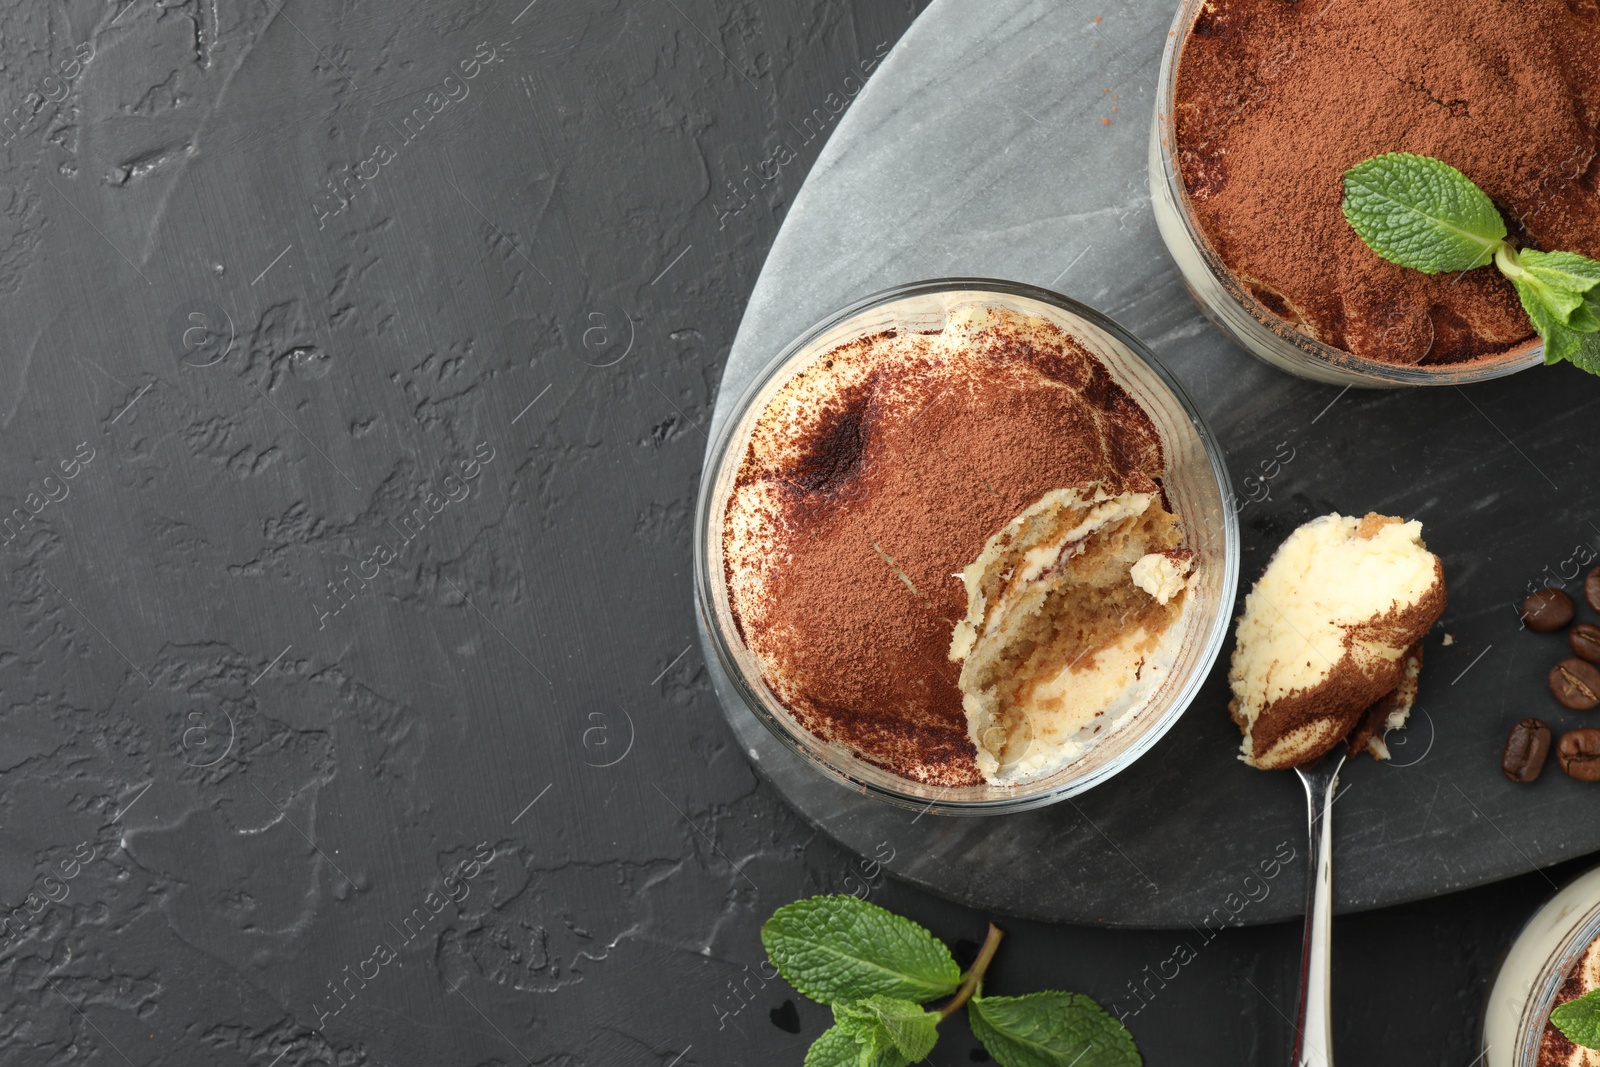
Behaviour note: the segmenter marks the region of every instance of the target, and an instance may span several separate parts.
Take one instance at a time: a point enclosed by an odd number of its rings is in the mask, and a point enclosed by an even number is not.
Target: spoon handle
[[[1311,768],[1297,768],[1307,793],[1310,860],[1295,1038],[1294,1067],[1332,1067],[1331,1034],[1331,983],[1330,979],[1332,851],[1331,812],[1345,755],[1341,752]]]

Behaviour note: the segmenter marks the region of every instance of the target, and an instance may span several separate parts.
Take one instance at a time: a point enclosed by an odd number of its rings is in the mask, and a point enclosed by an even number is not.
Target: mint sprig
[[[1543,341],[1546,364],[1567,360],[1589,373],[1600,374],[1600,263],[1572,252],[1514,248],[1508,241],[1505,222],[1489,197],[1460,171],[1438,159],[1396,151],[1369,159],[1345,171],[1342,213],[1355,231],[1372,250],[1388,261],[1430,274],[1471,270],[1493,263],[1513,285],[1534,329]]]
[[[1550,1014],[1550,1022],[1575,1044],[1592,1049],[1600,1049],[1600,990],[1592,990],[1582,996],[1557,1006]]]
[[[761,938],[776,969],[801,993],[832,1007],[835,1023],[810,1046],[804,1067],[903,1067],[924,1060],[935,1046],[940,1022],[965,1006],[975,1035],[1001,1067],[1140,1067],[1142,1061],[1126,1028],[1091,999],[1080,994],[1048,991],[1020,997],[982,997],[982,982],[1004,934],[992,924],[973,966],[962,974],[946,946],[921,925],[852,896],[818,896],[781,907],[763,927]],[[921,1007],[926,1002],[955,994],[937,1011]]]

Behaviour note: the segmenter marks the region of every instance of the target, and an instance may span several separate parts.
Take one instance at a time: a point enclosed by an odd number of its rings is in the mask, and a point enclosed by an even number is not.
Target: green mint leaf
[[[1546,364],[1555,363],[1567,358],[1577,343],[1578,334],[1565,326],[1566,314],[1547,302],[1548,289],[1527,273],[1509,277],[1535,330],[1544,342]]]
[[[816,896],[781,907],[762,927],[761,939],[775,967],[797,990],[811,999],[830,1004],[861,1001],[877,994],[921,1003],[954,993],[960,981],[960,971],[946,946],[919,924],[852,896]]]
[[[1582,334],[1588,334],[1600,331],[1600,301],[1595,300],[1595,294],[1600,293],[1599,289],[1586,295],[1584,303],[1570,315],[1567,325],[1570,329]]]
[[[1368,246],[1385,260],[1430,274],[1473,269],[1489,263],[1506,235],[1505,223],[1489,197],[1461,172],[1438,159],[1398,152],[1371,158],[1345,171],[1342,209],[1346,219]]]
[[[1583,333],[1589,333],[1600,332],[1600,284],[1590,290],[1584,295],[1584,306],[1569,319],[1569,326]],[[1590,322],[1594,323],[1594,329],[1587,327]]]
[[[937,1042],[939,1013],[926,1010],[914,1002],[877,994],[858,1004],[834,1004],[833,1009],[837,1022],[868,1038],[876,1047],[888,1043],[911,1062],[921,1061],[929,1054]]]
[[[913,1062],[925,1058],[938,1038],[934,1031],[930,1040],[917,1040],[911,1053],[902,1048],[884,1018],[886,1014],[898,1020],[907,1019],[923,1011],[917,1004],[886,998],[874,997],[875,1006],[869,1008],[867,1003],[833,1005],[835,1024],[812,1045],[805,1060],[805,1067],[906,1067]]]
[[[1087,996],[1070,992],[1047,991],[1019,997],[973,997],[968,1004],[968,1015],[972,1030],[989,1054],[1003,1067],[1140,1067],[1142,1060],[1130,1035],[1121,1023]]]
[[[1544,361],[1548,365],[1571,360],[1580,352],[1585,335],[1558,324],[1553,329],[1548,337],[1544,338]]]
[[[1520,249],[1518,253],[1518,259],[1523,267],[1536,273],[1548,284],[1580,293],[1586,293],[1600,285],[1600,262],[1569,252],[1542,252],[1535,249]]]
[[[821,1035],[810,1047],[804,1060],[804,1067],[861,1067],[864,1057],[871,1055],[867,1043],[853,1032],[840,1025],[835,1025]]]
[[[1579,335],[1580,340],[1576,349],[1566,356],[1569,361],[1586,372],[1600,376],[1600,333],[1588,333]]]
[[[1569,324],[1572,317],[1584,304],[1586,292],[1594,283],[1575,277],[1563,270],[1553,269],[1533,259],[1535,253],[1522,254],[1508,252],[1501,267],[1502,272],[1515,286],[1526,310],[1532,301],[1541,304],[1550,316],[1563,325]]]
[[[1566,321],[1562,321],[1561,310],[1565,303],[1552,303],[1549,289],[1528,271],[1508,276],[1544,345],[1544,360],[1547,365],[1569,360],[1592,373],[1600,373],[1600,335],[1595,330],[1600,324],[1600,286],[1581,296],[1579,306],[1569,313]]]
[[[1572,1043],[1591,1049],[1600,1048],[1600,990],[1592,990],[1582,996],[1558,1006],[1551,1012],[1550,1020]]]

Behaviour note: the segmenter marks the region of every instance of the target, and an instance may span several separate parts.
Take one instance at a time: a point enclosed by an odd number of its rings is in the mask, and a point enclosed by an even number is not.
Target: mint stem
[[[940,1020],[947,1018],[966,1004],[966,1003],[981,986],[983,977],[997,950],[1004,933],[991,922],[985,940],[971,968],[967,973],[952,1000],[940,1010]]]
[[[1503,240],[1494,252],[1494,262],[1498,269],[1509,279],[1513,279],[1526,273],[1519,256],[1514,248]]]

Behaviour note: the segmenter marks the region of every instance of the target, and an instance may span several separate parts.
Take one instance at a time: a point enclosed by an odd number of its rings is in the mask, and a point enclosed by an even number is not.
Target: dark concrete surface
[[[826,1013],[758,977],[760,921],[795,897],[861,886],[862,861],[814,834],[750,771],[717,709],[693,640],[688,522],[717,381],[746,296],[821,135],[737,212],[724,190],[917,13],[899,0],[849,5],[695,0],[280,4],[273,0],[67,2],[0,9],[0,323],[0,499],[7,511],[0,620],[0,897],[10,918],[0,950],[0,1064],[658,1065],[798,1064]],[[1340,1057],[1352,1063],[1470,1064],[1483,985],[1504,942],[1548,886],[1538,873],[1449,898],[1340,920],[1335,930]],[[1280,1063],[1299,932],[1289,924],[1222,933],[1128,1021],[1151,1064]],[[1014,923],[989,986],[1000,993],[1057,985],[1134,1008],[1126,987],[1170,955],[1175,935]],[[979,939],[985,917],[878,877],[867,892],[953,941]],[[932,1056],[942,1067],[970,1061],[971,1040],[956,1030]]]

